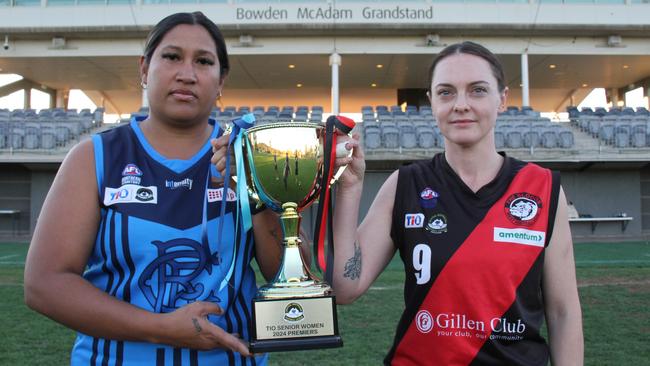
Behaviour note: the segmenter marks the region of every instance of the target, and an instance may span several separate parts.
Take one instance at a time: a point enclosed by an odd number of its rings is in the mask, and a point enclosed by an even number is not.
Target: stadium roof
[[[139,0],[130,5],[91,5],[55,6],[59,2],[48,0],[35,7],[21,6],[0,7],[0,41],[5,37],[8,47],[0,50],[0,68],[3,72],[20,74],[37,85],[56,90],[82,89],[99,105],[104,100],[108,112],[126,113],[137,110],[141,103],[138,70],[138,61],[148,29],[164,16],[177,11],[201,10],[221,26],[227,38],[232,67],[226,88],[224,103],[228,105],[317,104],[330,108],[330,72],[329,57],[334,51],[341,55],[340,81],[342,112],[358,112],[363,104],[397,104],[397,89],[426,88],[426,71],[433,56],[446,45],[464,40],[472,40],[482,43],[499,55],[504,62],[512,105],[521,105],[521,54],[528,54],[531,107],[541,111],[562,111],[573,102],[577,104],[594,86],[621,92],[637,86],[650,86],[649,4],[640,4],[635,1],[619,4],[584,4],[565,0],[565,4],[548,4],[538,1],[519,3],[430,2],[426,1],[391,2],[359,1],[252,2],[235,0],[222,4],[152,4]]]

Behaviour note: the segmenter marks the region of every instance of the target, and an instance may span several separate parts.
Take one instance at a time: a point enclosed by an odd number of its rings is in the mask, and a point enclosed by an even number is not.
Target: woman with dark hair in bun
[[[406,272],[404,296],[405,308],[396,330],[393,346],[384,360],[389,365],[544,365],[581,365],[583,361],[583,343],[581,313],[576,284],[571,235],[567,218],[567,203],[557,173],[510,157],[496,150],[494,132],[498,111],[504,111],[508,92],[502,67],[497,58],[483,46],[469,41],[445,47],[436,57],[430,69],[429,94],[432,110],[444,139],[445,151],[428,160],[404,166],[390,176],[382,186],[361,225],[357,228],[348,224],[357,220],[365,167],[361,148],[356,148],[351,158],[347,158],[348,168],[340,178],[334,217],[335,247],[334,288],[338,302],[349,303],[364,293],[398,251]],[[548,330],[548,344],[540,332],[545,317]]]
[[[265,277],[271,278],[279,265],[281,247],[272,234],[279,231],[276,214],[264,209],[251,217],[255,230],[244,229],[235,192],[217,183],[219,174],[211,163],[213,141],[224,132],[208,117],[222,90],[229,66],[224,38],[216,25],[200,12],[171,14],[157,24],[150,33],[140,62],[141,84],[146,90],[150,108],[147,117],[96,135],[74,147],[63,162],[45,201],[28,254],[25,272],[25,300],[31,308],[79,332],[70,357],[73,365],[115,364],[120,365],[258,365],[266,363],[266,355],[250,357],[248,347],[251,301],[256,292],[255,277],[250,265],[254,255]],[[225,204],[225,214],[221,215],[221,204]]]

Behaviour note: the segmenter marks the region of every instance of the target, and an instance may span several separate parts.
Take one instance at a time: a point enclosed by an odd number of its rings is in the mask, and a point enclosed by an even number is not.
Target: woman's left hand
[[[347,166],[339,178],[339,187],[349,187],[362,184],[365,172],[365,159],[363,149],[359,141],[359,133],[354,133],[351,137],[344,135],[339,135],[337,145],[344,145],[347,151],[352,151],[352,155],[345,154],[345,156],[337,157],[336,162],[335,169],[347,165]]]
[[[230,135],[229,134],[225,134],[217,138],[211,140],[213,155],[211,159],[211,163],[214,164],[218,172],[223,176],[225,175],[226,163],[226,159],[228,152],[228,143]],[[235,161],[232,150],[231,152],[230,165],[231,165],[230,172],[231,177],[236,174]]]

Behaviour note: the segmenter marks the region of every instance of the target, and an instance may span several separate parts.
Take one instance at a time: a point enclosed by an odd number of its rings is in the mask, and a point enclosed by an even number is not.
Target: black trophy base
[[[250,342],[249,350],[253,353],[261,353],[285,351],[293,351],[319,349],[343,347],[343,343],[342,338],[337,335],[332,336],[307,338],[285,339],[259,340]]]

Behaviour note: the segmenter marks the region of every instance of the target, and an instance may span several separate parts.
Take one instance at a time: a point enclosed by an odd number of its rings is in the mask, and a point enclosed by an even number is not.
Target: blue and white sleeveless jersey
[[[213,176],[219,173],[210,165],[211,147],[208,140],[197,154],[188,160],[167,159],[154,150],[146,140],[136,119],[130,123],[93,136],[101,219],[96,241],[83,278],[110,295],[148,311],[160,313],[171,312],[193,301],[208,301],[216,303],[226,311],[222,316],[211,315],[209,319],[229,333],[237,333],[249,341],[251,304],[256,291],[254,272],[250,266],[253,250],[252,232],[242,233],[234,191],[228,189],[226,211],[223,217],[219,216],[223,189],[207,185],[209,170]],[[72,365],[110,366],[153,365],[185,366],[202,365],[265,365],[268,357],[247,358],[227,350],[199,351],[149,343],[101,339],[79,333],[70,356]],[[219,223],[223,218],[222,241],[218,240]],[[211,139],[223,133],[216,125]]]

